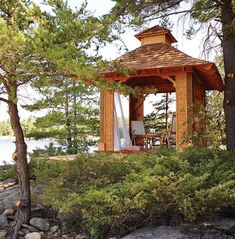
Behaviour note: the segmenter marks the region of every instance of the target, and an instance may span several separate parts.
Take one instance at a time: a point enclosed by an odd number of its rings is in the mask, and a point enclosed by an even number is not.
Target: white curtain
[[[115,92],[114,95],[114,151],[119,151],[124,149],[128,146],[131,146],[132,144],[129,133],[126,123],[123,111],[123,108],[120,95],[119,93]]]

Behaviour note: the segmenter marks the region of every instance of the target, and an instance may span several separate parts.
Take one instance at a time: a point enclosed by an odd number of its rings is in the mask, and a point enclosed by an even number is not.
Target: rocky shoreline
[[[163,225],[156,227],[148,227],[139,229],[121,238],[124,239],[235,239],[235,218],[224,217],[220,217],[212,222],[203,222],[196,224],[182,224],[179,226],[169,226]],[[68,232],[64,222],[64,215],[59,213],[51,208],[47,208],[40,203],[34,202],[32,205],[32,215],[29,224],[23,224],[19,232],[18,237],[20,239],[93,239],[83,232]],[[13,179],[10,179],[0,183],[0,239],[11,239],[8,232],[14,222],[15,204],[18,199],[19,192],[18,187]],[[31,191],[33,196],[38,195],[42,192],[43,186],[37,185],[32,187]],[[117,239],[121,237],[112,237],[111,239]]]

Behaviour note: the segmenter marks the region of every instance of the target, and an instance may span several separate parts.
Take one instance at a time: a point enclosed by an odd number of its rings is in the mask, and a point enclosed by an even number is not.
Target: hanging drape
[[[118,92],[115,92],[114,95],[114,151],[118,151],[126,149],[126,147],[131,146],[132,144],[126,122],[123,111],[123,108],[120,95]]]

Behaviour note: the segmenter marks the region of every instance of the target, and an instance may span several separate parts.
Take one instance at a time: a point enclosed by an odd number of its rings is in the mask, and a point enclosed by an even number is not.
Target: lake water
[[[15,150],[15,148],[14,137],[2,136],[0,136],[0,165],[3,165],[5,161],[8,164],[13,164],[12,155]],[[47,144],[47,146],[53,141],[48,139],[38,140],[33,140],[29,139],[31,140],[26,140],[27,148],[28,152],[32,152],[33,149],[40,148],[44,148]]]

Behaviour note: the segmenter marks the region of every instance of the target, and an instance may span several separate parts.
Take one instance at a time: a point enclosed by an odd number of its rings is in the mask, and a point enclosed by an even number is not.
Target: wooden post
[[[131,121],[135,120],[138,121],[144,121],[144,95],[141,95],[137,98],[132,95],[130,95],[129,98],[129,124],[130,134],[131,132]],[[136,145],[143,145],[144,143],[144,139],[142,138],[138,138],[140,139],[136,139]]]
[[[99,151],[113,151],[114,149],[114,94],[115,93],[104,90],[106,91],[101,91],[100,96],[100,142],[98,148]]]
[[[144,95],[141,95],[137,98],[132,95],[130,95],[129,98],[129,118],[131,123],[131,120],[136,120],[143,121],[144,119]]]
[[[185,145],[187,144],[183,143],[184,139],[191,130],[192,129],[191,125],[187,123],[191,116],[191,112],[190,111],[192,106],[193,100],[192,73],[190,72],[183,72],[176,75],[176,147],[179,148],[187,146]]]

